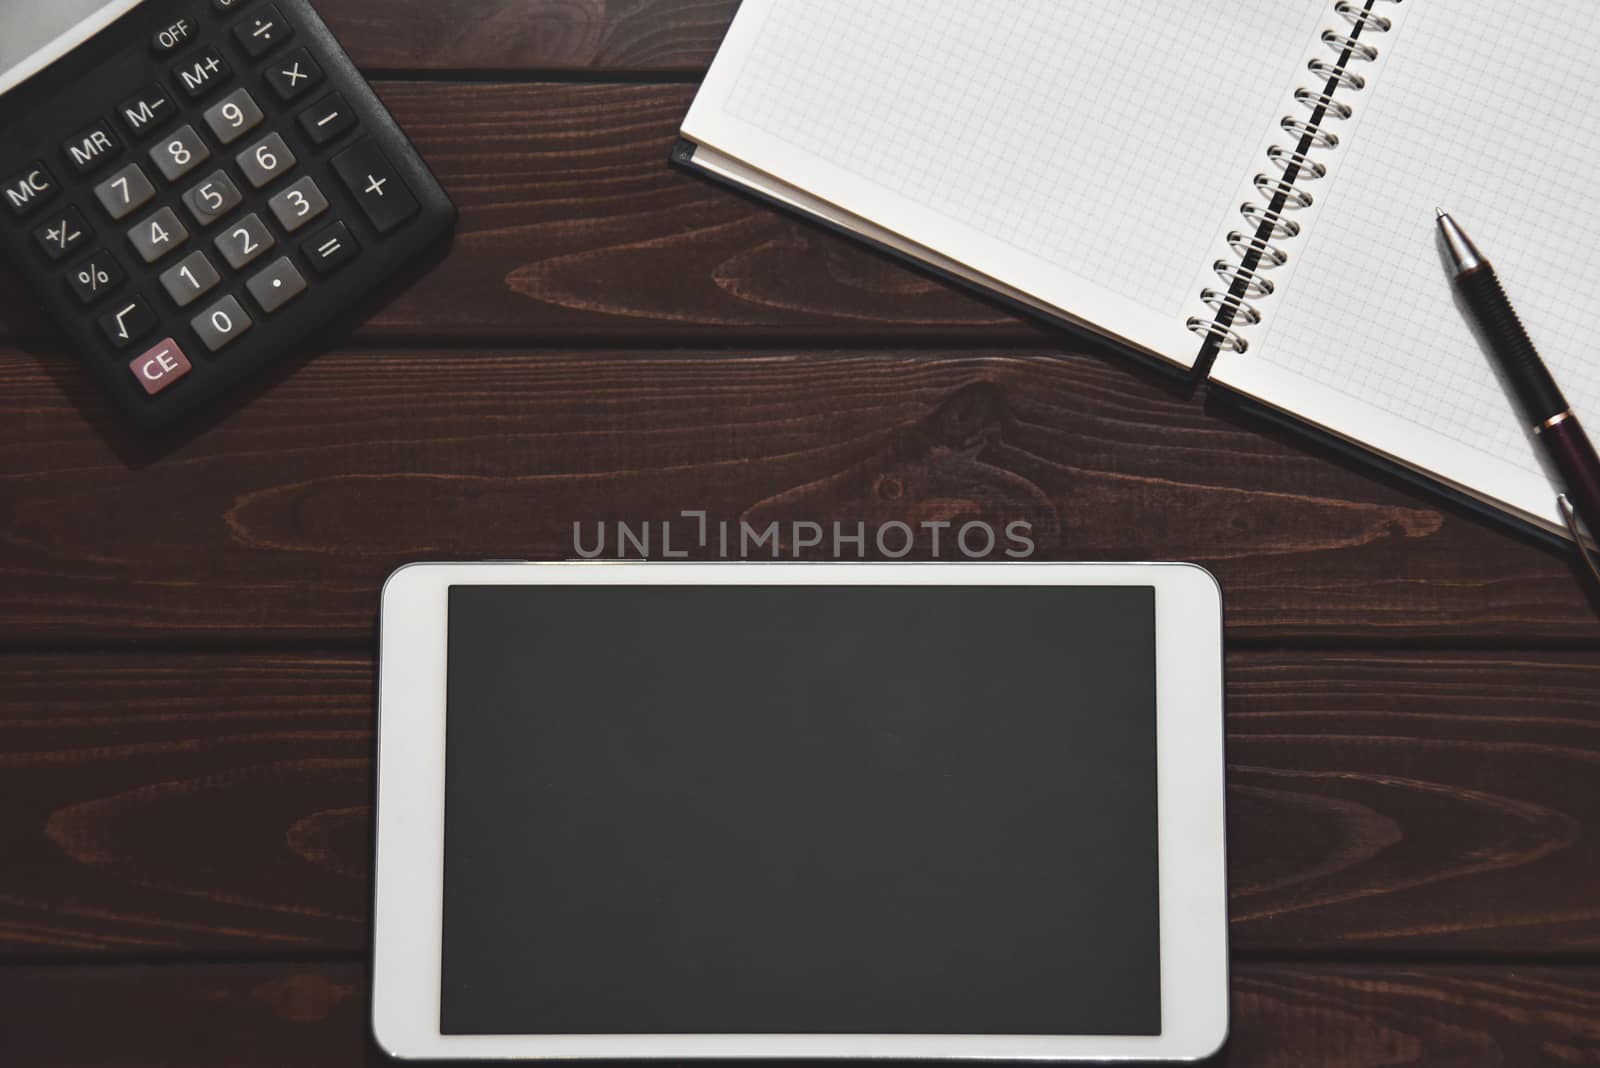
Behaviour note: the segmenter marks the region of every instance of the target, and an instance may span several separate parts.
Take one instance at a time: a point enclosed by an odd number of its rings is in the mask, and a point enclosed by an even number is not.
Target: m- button
[[[170,387],[192,370],[192,365],[182,350],[173,339],[167,338],[134,359],[127,366],[147,394],[153,396]]]
[[[367,139],[333,158],[333,167],[346,187],[354,196],[373,225],[379,232],[386,233],[400,225],[417,212],[418,204],[376,142]]]

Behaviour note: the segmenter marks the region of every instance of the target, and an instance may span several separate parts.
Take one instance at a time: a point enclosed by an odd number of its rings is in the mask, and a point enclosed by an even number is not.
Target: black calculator
[[[152,429],[183,419],[274,359],[298,355],[367,300],[388,278],[426,259],[452,232],[457,212],[439,183],[306,0],[48,0],[16,3],[0,2],[0,238],[6,255],[78,355],[137,425]]]

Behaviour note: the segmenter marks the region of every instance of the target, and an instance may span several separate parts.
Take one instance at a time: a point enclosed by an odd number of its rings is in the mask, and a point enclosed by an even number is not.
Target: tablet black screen
[[[916,1034],[1160,1034],[1154,591],[1144,587],[452,587],[449,599],[442,1031],[449,1034],[795,1033]]]

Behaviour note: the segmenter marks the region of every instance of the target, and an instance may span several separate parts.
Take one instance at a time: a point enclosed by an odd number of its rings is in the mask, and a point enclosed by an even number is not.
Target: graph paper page
[[[683,127],[685,136],[996,281],[1170,359],[1189,364],[1200,345],[1183,326],[1185,308],[1219,223],[1230,215],[1241,178],[1260,168],[1259,140],[1330,8],[1330,0],[1235,0],[1222,7],[1203,0],[1123,0],[1115,5],[1085,0],[746,0]]]
[[[1408,0],[1405,24],[1378,82],[1350,102],[1364,110],[1317,217],[1291,251],[1294,271],[1251,335],[1250,351],[1220,360],[1212,377],[1556,528],[1555,492],[1533,438],[1455,299],[1436,232],[1435,205],[1451,211],[1491,259],[1533,339],[1577,411],[1600,413],[1600,349],[1595,338],[1600,299],[1600,216],[1590,204],[1600,151],[1584,117],[1587,103],[1600,97],[1600,73],[1592,46],[1600,36],[1600,6],[1547,0]]]

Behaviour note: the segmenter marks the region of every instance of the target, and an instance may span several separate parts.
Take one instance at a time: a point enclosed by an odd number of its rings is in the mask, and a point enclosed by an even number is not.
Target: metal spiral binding
[[[1273,144],[1266,153],[1275,170],[1256,174],[1252,181],[1263,202],[1247,201],[1238,208],[1250,228],[1228,231],[1226,241],[1239,260],[1217,259],[1212,266],[1223,286],[1202,288],[1201,300],[1216,313],[1211,319],[1193,315],[1186,320],[1187,329],[1206,338],[1217,349],[1245,353],[1249,344],[1237,327],[1259,324],[1262,312],[1251,303],[1274,292],[1274,283],[1262,273],[1283,266],[1290,256],[1278,243],[1298,236],[1302,227],[1284,212],[1311,207],[1315,196],[1302,185],[1327,177],[1327,167],[1310,156],[1315,151],[1337,147],[1340,137],[1324,127],[1330,119],[1349,120],[1354,110],[1335,94],[1361,92],[1367,80],[1349,67],[1353,61],[1373,62],[1379,55],[1378,48],[1362,37],[1390,31],[1392,21],[1374,10],[1380,0],[1338,0],[1333,9],[1351,25],[1348,34],[1326,29],[1320,39],[1337,57],[1333,62],[1319,56],[1308,62],[1308,69],[1323,80],[1319,87],[1299,87],[1293,99],[1310,113],[1305,117],[1291,114],[1281,117],[1279,127],[1297,138],[1293,148]]]

